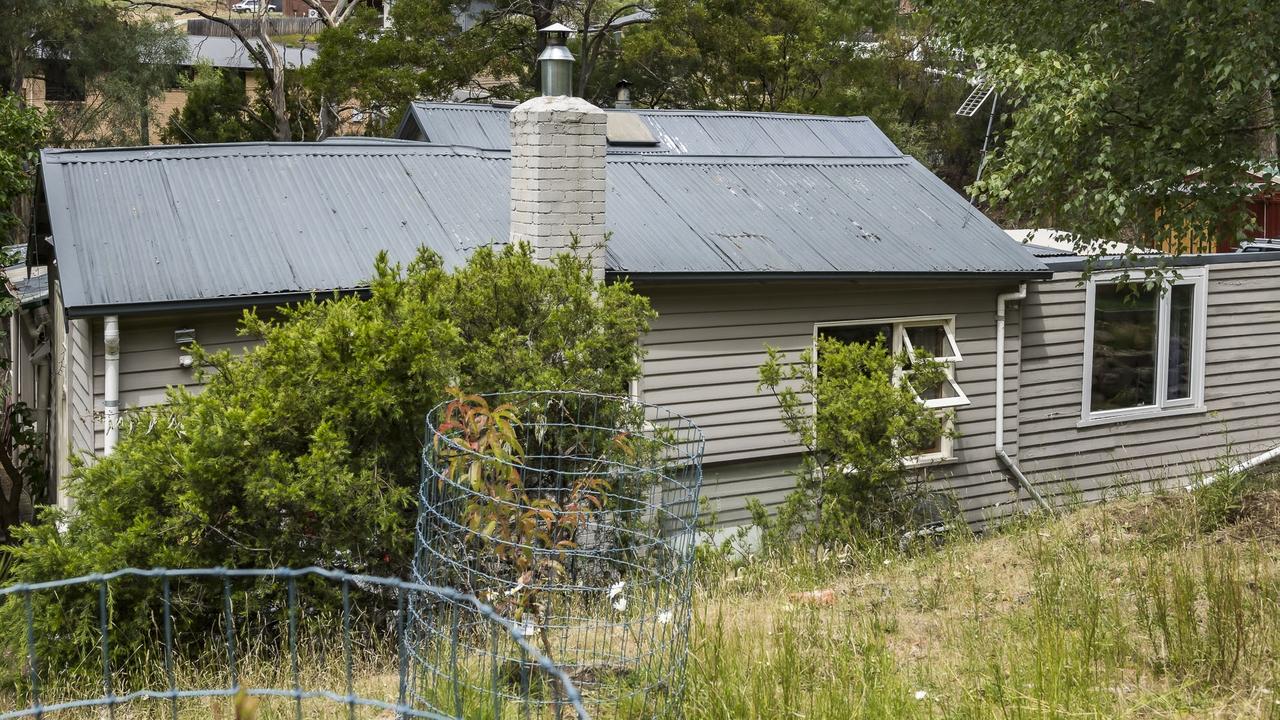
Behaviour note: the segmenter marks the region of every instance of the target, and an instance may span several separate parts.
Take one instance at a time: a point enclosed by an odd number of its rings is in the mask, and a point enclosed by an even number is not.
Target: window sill
[[[1169,408],[1147,408],[1131,411],[1119,411],[1115,414],[1097,415],[1081,419],[1075,426],[1079,429],[1123,423],[1133,421],[1139,421],[1179,416],[1207,413],[1207,407],[1203,405],[1192,405]]]
[[[913,469],[944,465],[957,463],[960,459],[954,454],[948,455],[934,454],[921,457],[916,457],[907,459],[903,462],[906,469]]]

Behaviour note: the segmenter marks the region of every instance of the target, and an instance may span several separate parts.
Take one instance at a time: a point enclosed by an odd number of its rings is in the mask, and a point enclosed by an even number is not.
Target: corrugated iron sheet
[[[634,109],[629,111],[640,117],[660,143],[657,147],[610,147],[610,153],[654,153],[700,155],[774,157],[901,157],[901,151],[867,117],[834,117],[771,113]],[[404,139],[423,139],[434,144],[466,146],[500,150],[509,150],[509,109],[478,104],[415,102],[400,127],[397,135]]]
[[[422,245],[440,254],[447,265],[459,264],[475,246],[507,240],[509,167],[505,153],[425,145],[347,142],[310,144],[257,144],[44,152],[43,181],[65,302],[71,312],[90,314],[112,306],[204,301],[272,294],[338,290],[365,286],[376,253],[386,250],[394,261],[408,261]],[[1037,273],[1046,267],[914,160],[798,160],[615,156],[609,160],[607,214],[610,270],[635,274],[825,273]]]
[[[214,67],[255,70],[259,67],[237,37],[183,35],[188,47],[186,64],[193,65],[205,61]],[[295,68],[308,66],[317,56],[317,52],[310,48],[290,47],[277,44],[277,50],[285,61],[286,67]]]

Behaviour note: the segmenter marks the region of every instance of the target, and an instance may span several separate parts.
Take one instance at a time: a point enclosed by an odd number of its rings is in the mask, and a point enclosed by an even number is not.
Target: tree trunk
[[[267,20],[263,18],[257,24],[257,37],[261,43],[263,51],[269,59],[271,66],[265,70],[269,73],[270,106],[274,117],[275,125],[274,133],[276,141],[287,142],[293,140],[288,110],[285,83],[285,61],[278,49],[271,40]]]
[[[1260,160],[1273,163],[1277,161],[1278,155],[1278,147],[1275,100],[1271,85],[1264,86],[1260,101],[1258,113],[1258,149]]]

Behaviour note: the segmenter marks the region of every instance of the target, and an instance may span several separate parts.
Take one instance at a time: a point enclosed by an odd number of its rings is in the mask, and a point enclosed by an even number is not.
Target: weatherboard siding
[[[1024,330],[1019,408],[1021,419],[1018,459],[1026,475],[1048,496],[1060,502],[1097,499],[1138,490],[1181,485],[1220,468],[1225,460],[1261,452],[1276,444],[1276,428],[1280,426],[1280,262],[1253,262],[1208,266],[1207,337],[1205,359],[1205,413],[1158,417],[1079,428],[1083,385],[1085,289],[1078,284],[1079,273],[1060,273],[1050,281],[1033,284],[1023,312]]]
[[[972,523],[1005,514],[1020,502],[994,460],[995,338],[995,295],[1014,289],[1013,285],[973,282],[953,285],[938,283],[913,287],[868,284],[776,283],[690,287],[639,287],[650,298],[659,315],[643,342],[646,353],[641,389],[642,399],[686,415],[701,427],[707,439],[703,490],[719,525],[738,525],[749,521],[745,503],[754,496],[769,508],[781,501],[793,483],[788,472],[797,465],[800,449],[779,423],[776,399],[756,391],[758,366],[765,360],[765,345],[776,346],[794,357],[812,344],[815,323],[955,314],[956,340],[963,358],[956,368],[956,379],[972,403],[956,412],[955,461],[931,466],[928,472],[939,489],[953,494]],[[1014,403],[1019,387],[1019,318],[1011,311],[1006,339],[1006,445],[1010,452],[1017,452],[1019,425]]]
[[[239,311],[227,311],[221,313],[169,316],[120,316],[121,354],[119,384],[121,409],[128,423],[128,408],[146,407],[164,403],[169,389],[173,387],[199,388],[192,369],[180,367],[178,363],[182,351],[175,343],[174,330],[194,328],[197,342],[208,351],[226,350],[238,354],[257,343],[253,339],[239,336],[237,330],[241,315]],[[105,362],[102,319],[94,319],[92,323],[92,368],[93,446],[96,453],[102,453],[104,437],[103,412]]]

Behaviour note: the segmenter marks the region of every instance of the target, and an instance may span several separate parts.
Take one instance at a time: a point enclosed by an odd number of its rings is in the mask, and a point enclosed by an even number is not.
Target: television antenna
[[[998,104],[999,96],[994,84],[978,78],[975,83],[972,91],[956,111],[956,115],[960,117],[974,117],[990,97],[992,101],[987,125],[982,144],[980,161],[975,182],[980,181],[987,161],[989,145]]]

